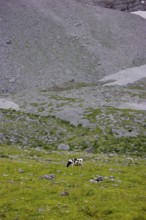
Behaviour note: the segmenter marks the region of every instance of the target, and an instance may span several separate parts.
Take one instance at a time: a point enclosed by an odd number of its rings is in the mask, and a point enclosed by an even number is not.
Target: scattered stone
[[[38,110],[38,112],[43,112],[45,110],[44,107],[39,107]]]
[[[110,176],[109,179],[114,179],[115,177],[114,176]]]
[[[3,177],[8,177],[8,174],[2,174]]]
[[[23,169],[19,168],[18,171],[19,173],[23,173],[25,171]]]
[[[62,192],[61,191],[60,196],[68,196],[69,194],[69,193],[65,191],[66,192]]]
[[[87,153],[93,153],[93,147],[90,147],[85,150]]]
[[[62,143],[62,144],[59,145],[57,149],[59,150],[63,150],[67,151],[71,148],[69,146]]]
[[[3,136],[3,134],[4,133],[0,132],[0,140]]]
[[[14,83],[15,82],[15,78],[10,78],[9,81],[10,83]]]
[[[0,144],[4,143],[3,142],[4,134],[0,132]]]
[[[90,182],[95,183],[96,183],[100,182],[104,180],[104,177],[103,176],[99,176],[95,178],[90,180]]]
[[[113,182],[121,183],[121,180],[116,180],[114,176],[105,177],[101,176],[98,176],[93,179],[90,179],[90,182],[93,183],[97,183],[102,181],[105,180]]]
[[[8,183],[14,184],[14,180],[8,180]]]
[[[55,179],[55,174],[51,174],[49,175],[45,175],[40,177],[40,179],[44,179],[51,180]]]
[[[113,182],[115,181],[115,178],[112,176],[111,177],[110,175],[109,180]]]
[[[138,132],[131,129],[131,128],[127,130],[123,128],[119,128],[121,129],[112,129],[112,131],[116,138],[117,137],[134,137],[138,135]]]
[[[111,186],[118,187],[120,186],[118,184],[114,184]]]
[[[13,41],[9,40],[5,43],[9,45],[13,43],[11,42]]]
[[[107,156],[112,157],[116,156],[115,155],[114,153],[111,153]]]
[[[41,212],[45,212],[45,209],[41,208],[39,208],[38,211]]]
[[[93,179],[90,179],[90,182],[92,183],[96,183],[98,182]]]

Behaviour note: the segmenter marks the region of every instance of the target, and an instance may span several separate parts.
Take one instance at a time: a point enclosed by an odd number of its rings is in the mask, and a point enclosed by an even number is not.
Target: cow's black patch
[[[74,162],[68,161],[67,166],[68,167]]]

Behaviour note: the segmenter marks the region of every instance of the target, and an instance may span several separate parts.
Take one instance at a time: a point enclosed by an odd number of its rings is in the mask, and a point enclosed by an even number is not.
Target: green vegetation
[[[142,220],[146,219],[146,178],[145,169],[146,161],[144,158],[119,156],[115,154],[110,155],[104,154],[86,154],[81,152],[75,153],[39,150],[31,149],[27,148],[23,149],[14,146],[0,145],[0,198],[0,220],[20,219],[23,220],[27,219],[54,220],[62,219],[73,220],[79,218],[84,220],[93,219],[115,220],[119,219],[130,220]],[[84,167],[66,167],[67,160],[73,157],[84,157]],[[103,181],[95,183],[89,181],[98,175],[105,177]],[[55,178],[51,180],[48,180],[43,177],[54,173]]]
[[[102,152],[106,153],[107,152],[130,153],[141,155],[146,152],[146,141],[145,137],[146,127],[145,125],[146,121],[144,120],[145,116],[145,111],[140,111],[125,109],[118,109],[111,107],[105,107],[107,108],[97,109],[88,109],[85,113],[85,118],[89,120],[92,123],[96,123],[97,127],[96,128],[92,130],[92,138],[93,142],[92,143],[94,148],[94,152]],[[94,139],[94,137],[95,133],[99,135],[98,139]]]
[[[131,67],[139,66],[144,65],[145,65],[146,61],[145,58],[141,57],[143,58],[138,58],[137,60],[137,58],[132,60],[132,62],[130,66]]]
[[[40,105],[37,103],[30,103],[30,105],[34,107],[38,107]]]
[[[146,130],[145,111],[138,111],[122,110],[109,107],[99,109],[86,109],[83,117],[95,126],[87,127],[83,127],[82,125],[74,126],[67,121],[63,121],[52,116],[42,116],[35,114],[19,112],[12,110],[0,110],[0,190],[0,220],[6,220],[19,219],[23,220],[27,219],[54,220],[62,219],[71,220],[78,218],[85,220],[91,219],[118,220],[116,219],[133,220],[144,220],[146,215],[146,179],[145,168],[146,162],[145,158],[146,152],[146,143],[145,134]],[[84,160],[84,167],[66,167],[67,159],[81,156]],[[57,151],[57,148],[60,143],[64,143],[70,145],[70,151],[66,152]],[[105,177],[103,181],[96,183],[89,182],[97,176]],[[84,150],[90,146],[95,154],[87,154]],[[45,179],[45,175],[49,175],[54,174],[55,178],[51,180]],[[125,135],[119,135],[118,129],[124,129]],[[132,131],[138,131],[137,135],[131,136]]]
[[[73,98],[63,97],[56,95],[57,96],[52,96],[52,99],[59,100],[61,100],[69,102],[75,102],[77,100]]]
[[[96,116],[102,113],[103,112],[99,109],[96,109],[88,108],[85,113],[85,117],[84,118],[88,119],[92,122],[94,123],[96,120]]]
[[[129,90],[129,95],[130,93],[132,97],[136,96],[140,98],[141,99],[146,99],[146,92],[145,91],[146,83],[143,79],[143,82],[142,80],[138,82],[137,82],[134,84],[128,86]]]
[[[95,126],[88,127],[84,127],[80,124],[76,126],[71,125],[68,121],[64,121],[56,118],[53,116],[42,116],[35,114],[26,113],[7,110],[0,110],[0,135],[2,144],[22,146],[25,147],[40,147],[43,149],[56,150],[59,144],[64,143],[69,145],[71,150],[78,149],[83,150],[87,148],[92,147],[94,153],[107,153],[111,152],[131,154],[140,156],[146,154],[146,142],[145,138],[146,128],[145,124],[146,124],[144,111],[138,111],[140,112],[125,110],[121,110],[113,108],[105,108],[101,109],[88,109],[85,113],[85,118],[89,120],[89,122]]]
[[[73,81],[73,82],[71,81],[69,82],[67,82],[62,85],[61,86],[57,85],[51,88],[38,90],[42,93],[47,93],[51,91],[59,92],[64,91],[70,90],[72,89],[76,89],[76,90],[84,87],[95,86],[97,85],[94,83],[89,83],[79,82],[81,83],[77,82],[79,83]]]

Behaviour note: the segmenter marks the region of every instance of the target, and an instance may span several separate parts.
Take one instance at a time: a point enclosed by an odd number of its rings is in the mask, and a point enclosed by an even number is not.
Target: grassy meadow
[[[66,219],[71,220],[78,219],[87,220],[91,219],[108,220],[146,220],[146,161],[144,157],[120,155],[115,153],[103,154],[88,154],[82,151],[71,152],[52,151],[40,149],[26,148],[23,149],[16,146],[0,145],[0,220],[24,220],[29,219],[36,220],[53,220]],[[84,160],[84,166],[80,167],[66,167],[67,159],[81,156]],[[96,183],[89,182],[91,180],[98,176],[102,176],[105,177],[103,181]],[[49,175],[53,173],[55,178],[51,180],[45,179],[45,175]]]

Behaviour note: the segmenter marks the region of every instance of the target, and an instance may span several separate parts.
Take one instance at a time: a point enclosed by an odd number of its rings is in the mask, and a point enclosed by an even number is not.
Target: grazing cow
[[[70,165],[73,166],[79,166],[83,165],[83,159],[81,158],[77,159],[75,158],[73,159],[69,159],[66,166],[69,167]]]

